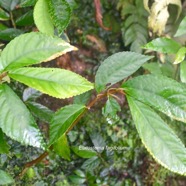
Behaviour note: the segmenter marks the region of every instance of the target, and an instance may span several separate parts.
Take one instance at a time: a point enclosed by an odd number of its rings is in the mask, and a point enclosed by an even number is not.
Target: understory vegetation
[[[156,186],[186,186],[186,134],[186,62],[185,58],[186,50],[186,0],[174,0],[82,0],[0,0],[0,126],[0,185],[26,185],[43,186],[47,185],[64,186],[135,186],[149,185]]]

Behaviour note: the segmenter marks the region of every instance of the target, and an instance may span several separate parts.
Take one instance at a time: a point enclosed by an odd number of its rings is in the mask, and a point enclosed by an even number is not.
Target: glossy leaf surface
[[[30,145],[36,147],[43,147],[43,140],[41,136],[41,134],[38,127],[30,113],[26,107],[16,94],[7,86],[7,85],[4,84],[0,85],[0,106],[1,104],[0,111],[0,127],[5,134],[15,140],[26,145]]]

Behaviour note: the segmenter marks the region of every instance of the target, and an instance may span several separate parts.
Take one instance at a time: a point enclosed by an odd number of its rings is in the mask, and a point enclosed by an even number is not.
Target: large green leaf
[[[7,173],[2,170],[0,170],[0,185],[3,185],[10,184],[14,183],[14,181],[12,177]]]
[[[175,119],[181,121],[186,122],[186,86],[183,84],[179,83],[172,79],[159,75],[143,75],[145,76],[140,76],[130,80],[123,84],[122,86],[127,95],[129,95],[144,103],[153,107],[158,110]]]
[[[77,74],[67,70],[62,69],[50,68],[40,68],[26,67],[24,68],[15,69],[10,71],[9,72],[9,76],[14,79],[29,86],[42,92],[58,98],[67,98],[78,95],[92,89],[93,88],[93,84],[88,81],[84,78]]]
[[[83,105],[79,105],[73,104],[74,105],[69,105],[62,108],[58,111],[55,114],[51,122],[50,127],[50,144],[52,144],[55,142],[63,135],[72,127],[74,123],[78,118],[86,109],[87,108]]]
[[[52,19],[49,13],[49,7],[48,0],[38,0],[34,8],[34,20],[36,25],[40,32],[45,33],[49,35],[54,35],[54,28],[53,24]]]
[[[26,145],[30,145],[36,147],[43,147],[43,140],[40,133],[39,129],[30,113],[26,107],[16,94],[7,86],[7,85],[4,84],[0,85],[0,106],[1,104],[0,111],[0,127],[5,134],[13,139]]]
[[[183,144],[180,140],[174,133],[171,129],[151,108],[144,104],[128,96],[127,97],[132,115],[134,121],[139,134],[142,141],[145,146],[152,156],[162,165],[168,169],[174,172],[181,174],[186,174],[186,149]]]
[[[95,82],[95,86],[97,91],[100,92],[105,89],[105,86],[108,85],[110,86],[122,80],[130,75],[139,69],[141,65],[145,63],[147,61],[152,58],[152,57],[139,54],[132,52],[119,52],[109,57],[102,63],[97,72]]]
[[[176,37],[186,34],[186,15],[183,20],[181,22],[175,35],[175,37]]]
[[[50,10],[50,14],[52,18],[52,20],[54,24],[58,30],[59,35],[60,34],[62,33],[69,23],[71,15],[71,8],[67,1],[65,0],[50,0],[49,3]]]
[[[68,142],[68,140],[65,134],[61,136],[53,145],[54,151],[60,156],[65,159],[70,161],[70,148]]]
[[[143,48],[146,49],[152,50],[164,53],[171,53],[176,54],[181,47],[181,45],[179,43],[172,39],[166,38],[157,38],[153,40],[145,45]]]
[[[0,130],[0,154],[8,154],[9,152],[10,147],[4,138],[4,135],[1,129]]]
[[[6,9],[7,11],[11,11],[15,9],[16,5],[18,4],[20,0],[0,0],[0,6]]]
[[[40,33],[33,32],[31,33],[24,34],[16,38],[9,43],[2,52],[0,60],[2,63],[3,68],[7,70],[14,68],[31,65],[35,64],[40,63],[43,61],[48,61],[53,59],[65,53],[77,49],[59,38],[55,37],[48,36],[44,34]]]

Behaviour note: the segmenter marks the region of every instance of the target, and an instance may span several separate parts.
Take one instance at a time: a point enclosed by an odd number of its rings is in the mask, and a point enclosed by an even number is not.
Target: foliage
[[[147,15],[148,15],[144,8],[143,3],[143,1],[139,0],[130,1],[130,0],[125,1],[121,0],[118,3],[118,9],[121,9],[121,15],[124,20],[122,26],[122,35],[125,46],[131,45],[130,46],[130,50],[136,52],[142,53],[142,51],[141,46],[147,43],[148,34],[147,31]]]
[[[31,183],[57,185],[131,185],[135,183],[139,186],[145,182],[139,173],[145,161],[139,161],[143,158],[151,165],[150,161],[141,143],[140,139],[151,156],[162,166],[171,171],[169,172],[161,167],[163,175],[175,173],[186,176],[186,166],[185,162],[186,150],[184,145],[186,141],[184,137],[186,117],[185,105],[186,101],[186,94],[185,47],[178,39],[165,36],[156,38],[155,34],[164,35],[169,15],[168,7],[173,4],[177,10],[175,21],[181,14],[181,1],[177,0],[171,1],[140,1],[136,0],[118,1],[117,8],[121,10],[122,23],[121,27],[125,46],[131,45],[129,51],[113,51],[106,53],[106,49],[103,50],[107,57],[93,73],[95,78],[91,78],[92,83],[80,75],[69,70],[46,67],[46,63],[68,52],[76,51],[77,48],[69,44],[65,30],[73,17],[73,11],[77,6],[76,2],[71,0],[60,0],[56,1],[50,0],[15,0],[13,1],[0,1],[0,19],[3,23],[0,32],[0,38],[5,45],[0,54],[0,154],[0,184],[13,184],[15,175],[20,174],[15,181],[19,184]],[[63,106],[56,111],[51,110],[37,101],[44,94],[60,99],[70,98],[68,104]],[[15,168],[14,157],[19,162],[19,156],[28,162],[21,172],[19,167],[13,171],[7,161],[12,163]],[[184,35],[185,19],[184,17],[175,35],[180,37]],[[147,43],[148,36],[147,23],[147,10],[149,14],[149,29],[153,31],[155,37]],[[55,170],[58,176],[49,178],[42,173],[45,167],[49,173]],[[109,3],[103,0],[103,13],[109,7]],[[32,156],[23,157],[23,149],[29,152]],[[37,159],[35,156],[35,152],[41,154]],[[38,31],[33,32],[33,27],[37,27]],[[117,33],[117,29],[113,29],[112,34]],[[143,52],[141,47],[147,51],[143,54],[138,54]],[[60,167],[62,159],[64,170]],[[41,163],[38,167],[31,166]],[[144,75],[149,72],[153,74]],[[18,163],[20,167],[22,162]],[[7,172],[3,171],[7,168]]]

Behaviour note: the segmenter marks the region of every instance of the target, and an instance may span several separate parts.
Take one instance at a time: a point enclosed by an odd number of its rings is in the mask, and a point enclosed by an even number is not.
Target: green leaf
[[[61,136],[53,145],[54,151],[63,158],[70,161],[70,149],[66,135],[65,134]]]
[[[186,83],[186,61],[183,61],[180,65],[180,76],[181,82]]]
[[[78,185],[83,184],[86,180],[86,178],[83,178],[77,175],[70,175],[69,178],[73,183]]]
[[[76,155],[82,158],[91,158],[95,156],[97,156],[97,154],[95,150],[91,149],[90,149],[87,147],[81,146],[77,147],[73,146],[75,147],[71,147],[71,148]]]
[[[93,144],[94,144],[94,149],[95,147],[96,151],[100,153],[103,152],[104,148],[105,149],[106,144],[104,139],[101,135],[100,133],[94,131],[93,133],[91,130],[91,133],[89,132],[90,137]]]
[[[128,81],[122,85],[126,94],[152,107],[177,120],[181,121],[186,122],[186,86],[172,79],[159,75],[145,75],[143,76],[139,76],[133,79]]]
[[[181,22],[175,35],[174,36],[176,37],[186,34],[186,15]]]
[[[29,101],[30,102],[26,102],[26,104],[35,117],[36,117],[45,122],[50,123],[51,120],[53,116],[54,112],[52,111],[48,108],[43,105],[42,105],[38,103]]]
[[[116,99],[110,96],[109,96],[107,101],[103,109],[102,110],[103,115],[107,118],[108,123],[111,124],[116,122],[119,121],[119,116],[118,118],[117,112],[121,111],[121,109],[119,104],[116,100]]]
[[[86,92],[80,95],[74,97],[73,102],[75,104],[85,104],[83,105],[87,104],[87,103],[90,99],[92,94],[91,93],[93,92],[89,91],[87,92]]]
[[[38,127],[30,113],[26,107],[16,94],[7,86],[7,85],[4,84],[0,85],[0,106],[1,104],[0,111],[0,127],[5,134],[13,139],[26,145],[30,145],[36,147],[43,147],[43,140],[41,136],[41,134]]]
[[[55,37],[51,37],[41,33],[31,32],[33,33],[30,33],[24,34],[16,38],[9,43],[2,52],[0,60],[2,61],[2,66],[3,64],[4,69],[8,70],[14,68],[36,64],[40,63],[43,61],[45,62],[54,59],[59,56],[73,50],[76,50],[76,48],[65,42],[59,38]]]
[[[66,28],[70,21],[71,15],[71,8],[67,1],[65,0],[50,0],[49,3],[50,14],[52,18],[52,20],[55,26],[58,30],[58,34],[60,35],[64,30]]]
[[[28,67],[24,68],[21,68],[9,71],[9,76],[14,79],[29,86],[42,92],[50,95],[57,98],[67,98],[78,95],[87,91],[91,90],[93,87],[92,83],[91,83],[84,78],[77,74],[67,70],[62,69],[50,68],[39,68]]]
[[[97,72],[95,79],[95,86],[97,91],[100,92],[104,90],[106,85],[108,85],[110,86],[126,78],[132,74],[140,68],[140,66],[150,59],[152,58],[152,57],[139,54],[131,52],[119,52],[109,57],[102,63]]]
[[[35,5],[35,4],[37,0],[21,0],[21,2],[19,6],[22,7],[27,7]]]
[[[15,23],[16,23],[17,26],[29,26],[34,24],[33,14],[33,10],[31,10],[29,11],[18,18]]]
[[[6,27],[5,25],[0,23],[0,31],[7,29],[7,25]]]
[[[157,38],[148,43],[142,48],[147,49],[155,51],[165,53],[169,53],[167,54],[171,53],[176,54],[181,47],[181,45],[177,42],[172,39],[166,38]]]
[[[0,6],[4,8],[8,11],[10,11],[14,10],[16,6],[19,2],[19,0],[0,0]]]
[[[135,100],[129,96],[127,96],[127,97],[132,115],[135,124],[141,139],[143,143],[152,156],[163,166],[172,171],[181,174],[186,174],[186,163],[185,159],[186,155],[186,149],[183,144],[180,140],[174,133],[171,129],[151,108],[144,104],[136,100]]]
[[[99,160],[97,156],[96,156],[94,157],[93,157],[85,161],[81,167],[81,168],[89,171],[90,172],[97,168],[100,164],[100,158]]]
[[[10,19],[10,18],[9,14],[2,9],[0,7],[0,21],[5,21]]]
[[[7,173],[2,170],[0,170],[0,185],[3,185],[10,184],[14,183],[14,181],[12,177]]]
[[[174,64],[178,64],[182,62],[185,58],[186,51],[186,47],[183,47],[179,49],[176,55],[176,60],[175,58]]]
[[[10,146],[9,145],[4,138],[4,135],[1,129],[0,130],[0,154],[8,154],[9,152]]]
[[[163,63],[156,62],[152,62],[154,63],[147,63],[143,65],[143,69],[144,68],[150,72],[150,73],[155,74],[159,74],[164,75],[168,77],[174,78],[174,76],[175,70],[173,65],[171,64],[173,63],[168,62],[161,64]]]
[[[161,68],[161,64],[158,63],[158,62],[155,62],[151,63],[145,63],[143,66],[143,68],[149,71],[150,73],[155,74],[162,74]]]
[[[53,24],[52,19],[49,13],[49,7],[48,0],[38,0],[34,8],[34,20],[36,25],[40,32],[50,35],[54,35],[54,28]]]
[[[24,33],[22,30],[13,28],[7,28],[9,29],[4,29],[1,31],[0,32],[0,39],[4,40],[5,41],[10,41],[16,37]]]
[[[87,177],[86,176],[84,172],[79,169],[78,169],[74,171],[75,174],[83,178]]]
[[[75,105],[69,105],[62,108],[58,111],[55,113],[50,125],[50,145],[57,141],[63,135],[68,132],[68,130],[72,127],[73,127],[74,122],[85,112],[86,108],[84,105],[79,105],[73,104]]]

